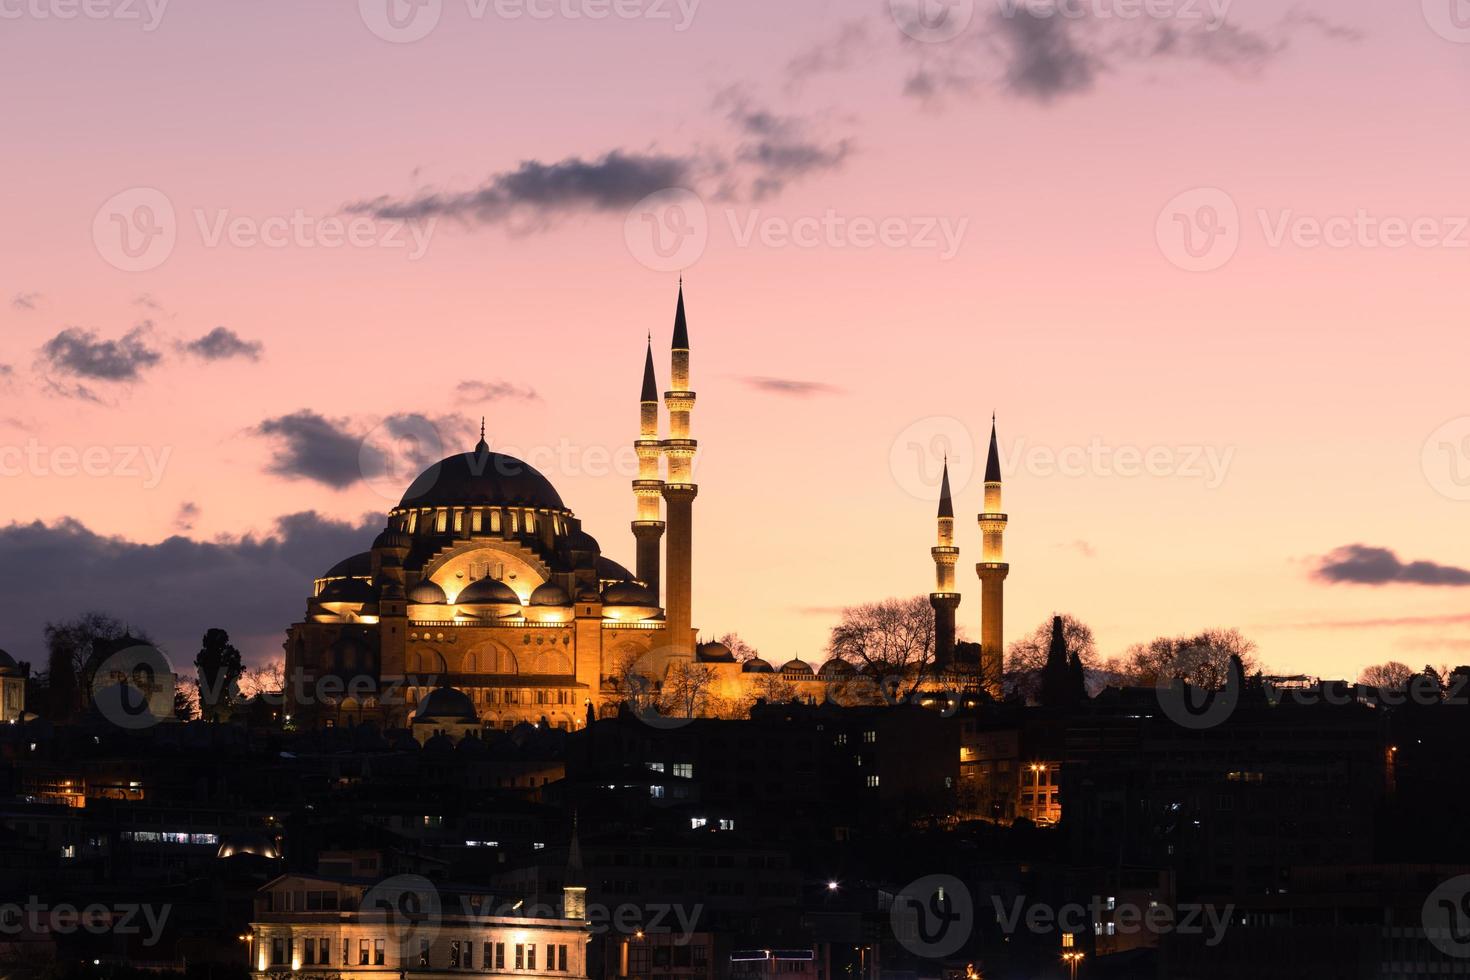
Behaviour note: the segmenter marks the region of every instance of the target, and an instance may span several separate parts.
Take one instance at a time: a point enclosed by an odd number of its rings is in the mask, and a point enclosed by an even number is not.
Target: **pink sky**
[[[1092,624],[1105,656],[1157,635],[1238,625],[1275,670],[1344,676],[1383,659],[1454,664],[1469,660],[1463,534],[1470,467],[1464,284],[1469,251],[1465,111],[1470,45],[1427,3],[1302,5],[1236,0],[1218,31],[1191,22],[1099,20],[1129,0],[1087,0],[1088,16],[1024,40],[983,0],[958,38],[932,44],[900,33],[888,4],[703,0],[686,23],[673,0],[627,0],[644,17],[588,19],[598,0],[557,0],[554,17],[478,15],[469,0],[443,0],[436,29],[410,44],[375,37],[356,4],[168,4],[154,28],[124,17],[57,19],[58,0],[1,6],[0,71],[9,91],[0,229],[1,447],[137,447],[166,462],[159,483],[134,475],[60,476],[28,466],[5,474],[7,520],[77,519],[93,532],[139,542],[270,533],[276,517],[305,510],[352,521],[392,503],[366,484],[339,489],[266,471],[278,443],[257,431],[265,420],[309,410],[360,436],[390,413],[487,418],[492,443],[538,453],[572,447],[573,465],[541,465],[609,555],[632,564],[630,474],[596,462],[635,437],[643,341],[652,329],[664,384],[676,273],[644,264],[631,202],[612,195],[441,216],[416,260],[403,248],[213,243],[207,231],[223,214],[251,226],[301,212],[312,235],[348,205],[520,188],[493,177],[575,159],[597,172],[606,155],[676,163],[707,213],[707,247],[684,259],[702,459],[697,470],[695,621],[708,635],[737,630],[769,657],[820,659],[837,606],[932,589],[933,496],[903,446],[964,425],[952,448],[960,470],[997,411],[1007,463],[1008,638],[1063,610]],[[175,246],[146,271],[123,271],[98,210],[144,187],[175,211]],[[147,320],[136,342],[159,357],[122,381],[86,376],[44,351],[68,327],[115,341]],[[1177,198],[1197,221],[1199,204],[1232,204],[1238,246],[1187,272],[1166,207]],[[1444,567],[1377,584],[1331,584],[1312,574],[1324,555],[1357,543]],[[978,633],[978,483],[957,481],[963,624]],[[80,597],[7,561],[28,612],[68,616],[83,602],[127,614],[102,582]],[[1165,472],[1128,476],[1089,460],[1075,473],[1051,473],[1040,455],[1093,447],[1154,452]],[[202,360],[180,346],[221,326],[262,348],[259,356]],[[221,622],[267,653],[300,606],[273,622]],[[504,382],[538,397],[463,398],[461,381]],[[782,241],[803,219],[842,224],[809,248]],[[1313,244],[1311,222],[1352,219],[1342,248]],[[893,242],[857,248],[851,222],[889,222]],[[1387,248],[1380,236],[1419,219],[1417,242]],[[959,234],[953,254],[928,245],[930,225]],[[0,647],[33,649],[31,625]],[[831,70],[794,75],[800,57]]]

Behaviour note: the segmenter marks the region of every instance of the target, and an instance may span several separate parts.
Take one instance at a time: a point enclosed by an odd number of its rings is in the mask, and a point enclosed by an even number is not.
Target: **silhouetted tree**
[[[1122,660],[1110,660],[1106,667],[1129,683],[1141,686],[1150,686],[1178,679],[1200,689],[1221,690],[1229,679],[1231,658],[1239,658],[1242,675],[1258,670],[1254,652],[1257,646],[1235,629],[1210,629],[1192,636],[1178,637],[1162,637],[1130,647]]]
[[[865,668],[873,678],[901,678],[909,696],[920,687],[925,670],[932,664],[934,651],[934,612],[926,595],[908,598],[892,598],[843,609],[838,625],[832,628],[829,643],[830,654]]]
[[[66,720],[90,703],[90,684],[93,673],[102,659],[121,648],[128,639],[144,645],[151,642],[146,634],[133,635],[120,619],[99,611],[89,611],[71,620],[47,623],[43,630],[48,651],[47,690],[47,709],[54,720]]]
[[[744,662],[759,657],[758,651],[737,633],[729,632],[719,638],[719,642],[727,647],[737,661]]]
[[[1385,663],[1366,667],[1359,676],[1359,683],[1374,687],[1386,689],[1401,689],[1414,673],[1413,668],[1398,662],[1390,661]]]
[[[207,720],[218,721],[238,693],[236,684],[243,671],[241,655],[231,643],[227,631],[212,627],[203,636],[200,650],[195,659],[198,681],[198,695],[201,716]]]

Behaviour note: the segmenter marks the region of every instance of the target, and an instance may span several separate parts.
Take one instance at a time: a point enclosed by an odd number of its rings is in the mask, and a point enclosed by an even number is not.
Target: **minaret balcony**
[[[1005,513],[999,513],[991,512],[989,513],[982,513],[977,516],[978,522],[983,525],[990,524],[1005,525],[1008,521],[1008,515]]]
[[[946,564],[952,564],[956,561],[959,554],[959,548],[955,547],[937,546],[930,549],[932,557],[938,562]]]
[[[693,406],[696,401],[696,392],[683,390],[681,391],[666,391],[664,395],[665,405],[671,410],[687,410]]]
[[[656,479],[638,479],[631,482],[635,492],[641,492],[653,494],[661,493],[662,489],[664,485],[664,481]]]
[[[635,449],[641,451],[648,451],[657,452],[661,451],[663,445],[663,441],[658,439],[650,439],[640,438],[634,442]]]

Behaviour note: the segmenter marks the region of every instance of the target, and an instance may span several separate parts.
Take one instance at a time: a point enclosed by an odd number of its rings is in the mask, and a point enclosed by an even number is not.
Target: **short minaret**
[[[956,639],[956,610],[962,598],[955,590],[955,566],[960,550],[954,546],[954,514],[946,459],[944,465],[937,518],[937,545],[930,550],[935,564],[936,590],[929,595],[935,618],[935,668],[937,673],[948,670],[952,665]]]
[[[694,656],[695,639],[692,624],[692,504],[699,490],[692,480],[693,463],[698,443],[690,437],[690,418],[696,397],[690,386],[690,350],[681,278],[671,348],[672,371],[671,385],[664,398],[669,417],[669,437],[663,441],[666,463],[666,480],[662,490],[667,509],[667,573],[665,611],[669,644],[672,654]]]
[[[660,544],[666,527],[661,517],[662,498],[664,483],[661,477],[662,444],[659,438],[659,397],[656,381],[650,334],[646,354],[640,400],[640,436],[634,443],[638,461],[638,477],[632,484],[637,507],[632,529],[636,542],[636,574],[656,595],[660,595]]]
[[[1004,656],[1004,583],[1010,567],[1005,561],[1003,542],[1008,519],[1002,508],[1002,480],[994,415],[984,482],[984,509],[977,517],[982,536],[982,561],[975,566],[982,585],[981,669],[983,685],[995,697],[1001,697]]]
[[[581,854],[577,823],[577,817],[574,811],[572,833],[568,851],[568,856],[563,883],[563,918],[571,920],[586,921],[587,915],[585,878]]]

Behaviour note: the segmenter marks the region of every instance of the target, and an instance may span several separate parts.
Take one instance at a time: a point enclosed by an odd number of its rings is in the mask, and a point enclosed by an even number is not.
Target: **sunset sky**
[[[98,607],[135,622],[187,663],[205,626],[225,626],[254,660],[279,652],[285,626],[301,615],[313,575],[369,544],[403,486],[359,477],[357,444],[391,431],[436,432],[447,452],[471,447],[482,414],[491,443],[540,467],[610,556],[632,565],[630,458],[646,333],[665,386],[677,277],[684,273],[697,393],[694,621],[708,637],[736,630],[770,659],[823,660],[826,635],[842,605],[930,591],[939,455],[953,465],[963,628],[979,633],[977,460],[996,412],[1006,472],[1008,640],[1061,611],[1092,624],[1105,657],[1158,635],[1238,626],[1273,670],[1348,677],[1381,660],[1455,665],[1470,660],[1470,385],[1465,285],[1470,267],[1470,5],[1443,2],[1076,0],[1057,11],[1020,0],[959,0],[914,14],[915,0],[398,0],[170,3],[123,0],[0,0],[6,179],[0,186],[0,521],[0,648],[39,659],[43,622]]]

